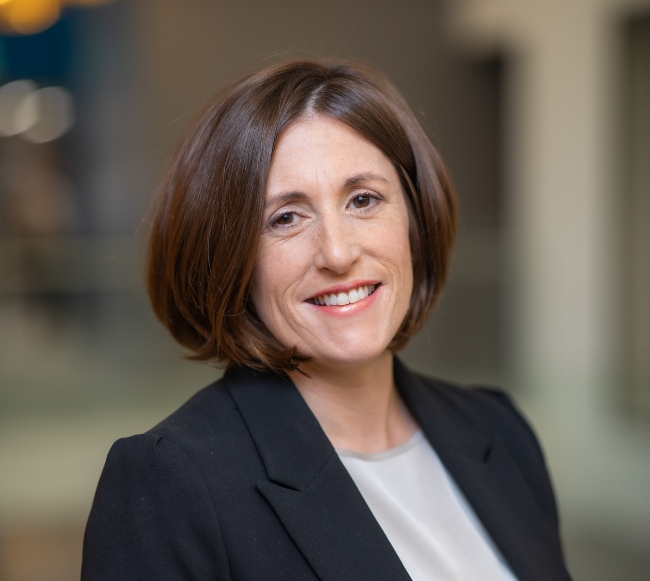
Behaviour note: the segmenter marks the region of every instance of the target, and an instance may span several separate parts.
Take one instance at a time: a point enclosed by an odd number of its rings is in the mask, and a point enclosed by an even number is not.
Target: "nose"
[[[321,218],[319,226],[318,239],[318,249],[315,260],[315,266],[320,269],[325,269],[340,274],[347,272],[358,259],[360,254],[360,249],[355,235],[354,226],[344,216],[336,215],[329,215]]]

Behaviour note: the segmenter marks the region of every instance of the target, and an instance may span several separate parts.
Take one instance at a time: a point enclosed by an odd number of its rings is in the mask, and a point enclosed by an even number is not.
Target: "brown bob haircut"
[[[179,343],[190,350],[189,359],[208,361],[228,367],[238,365],[283,373],[297,368],[305,359],[295,347],[281,345],[262,323],[249,296],[262,226],[266,184],[274,149],[281,134],[290,124],[309,115],[324,115],[346,124],[382,151],[398,170],[407,202],[414,282],[410,308],[389,349],[396,353],[422,327],[441,293],[447,274],[456,229],[457,205],[453,186],[442,160],[403,98],[385,77],[363,65],[346,61],[304,59],[281,62],[267,67],[231,85],[214,97],[185,135],[167,173],[155,203],[148,246],[146,271],[148,292],[155,313]]]

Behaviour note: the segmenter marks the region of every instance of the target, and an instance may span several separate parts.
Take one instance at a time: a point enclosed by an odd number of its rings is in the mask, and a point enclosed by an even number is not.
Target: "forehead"
[[[341,122],[328,117],[317,115],[293,123],[282,133],[274,151],[268,179],[267,196],[287,187],[294,187],[299,184],[314,185],[325,180],[331,183],[343,183],[352,176],[360,174],[379,174],[385,179],[392,181],[398,178],[393,165],[382,151],[352,128]]]

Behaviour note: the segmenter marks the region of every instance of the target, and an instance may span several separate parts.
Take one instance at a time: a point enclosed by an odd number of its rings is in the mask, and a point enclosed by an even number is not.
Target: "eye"
[[[372,193],[367,192],[357,194],[351,199],[349,203],[353,209],[362,210],[368,210],[376,205],[379,201],[378,196],[372,194]]]
[[[286,225],[292,223],[295,215],[292,213],[285,213],[278,217],[276,221],[277,224]]]
[[[298,219],[297,213],[293,212],[285,212],[278,215],[272,220],[272,227],[284,227],[293,225]]]
[[[370,196],[367,194],[361,194],[356,196],[352,200],[352,204],[357,208],[364,208],[369,206],[371,202]]]

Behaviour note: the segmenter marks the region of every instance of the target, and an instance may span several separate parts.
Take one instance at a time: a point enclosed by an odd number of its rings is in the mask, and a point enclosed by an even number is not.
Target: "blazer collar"
[[[511,456],[506,445],[498,435],[482,433],[476,429],[450,401],[447,394],[451,387],[432,380],[426,381],[410,371],[395,357],[394,372],[397,386],[404,401],[448,471],[474,510],[497,547],[520,581],[541,581],[551,579],[558,581],[571,581],[563,561],[562,551],[557,533],[541,510],[519,467]]]
[[[264,464],[270,480],[296,490],[305,490],[335,451],[320,425],[291,380],[276,374],[260,372],[247,368],[228,369],[224,377],[230,392],[239,408]],[[428,439],[444,452],[458,452],[469,459],[481,462],[486,458],[492,445],[492,440],[474,429],[471,425],[460,421],[456,414],[447,413],[436,393],[417,376],[411,372],[395,356],[394,361],[394,376],[401,396],[421,427]]]
[[[305,491],[335,451],[320,425],[291,380],[280,375],[255,371],[246,367],[226,371],[224,378],[231,394],[241,413],[262,460],[270,480],[292,489],[300,491]]]
[[[226,371],[224,381],[241,413],[266,469],[269,480],[258,482],[257,489],[271,505],[306,558],[323,581],[345,578],[372,578],[378,581],[408,580],[408,575],[313,414],[292,382],[281,376],[244,369]],[[570,580],[563,563],[559,543],[506,447],[498,437],[480,432],[460,415],[445,399],[444,390],[410,372],[398,359],[394,357],[394,375],[401,396],[421,427],[425,435],[520,581]],[[336,560],[340,566],[336,571],[331,569],[331,560]]]
[[[488,455],[492,445],[492,438],[479,432],[470,424],[464,421],[452,410],[445,409],[445,403],[439,392],[433,389],[418,376],[410,371],[398,358],[394,356],[394,376],[398,390],[407,407],[417,421],[425,435],[437,452],[442,449],[444,455],[455,453],[459,454],[463,457],[478,462],[483,462]]]
[[[410,577],[308,406],[291,381],[283,377],[240,369],[225,373],[224,381],[243,418],[267,471],[268,480],[259,480],[255,487],[272,508],[294,542],[321,581],[339,581],[343,579],[372,579],[376,581],[410,581]]]

